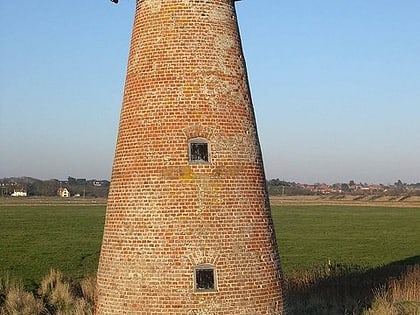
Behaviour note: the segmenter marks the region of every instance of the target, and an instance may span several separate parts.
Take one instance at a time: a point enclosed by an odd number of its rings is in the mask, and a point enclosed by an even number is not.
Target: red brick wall
[[[98,297],[97,314],[186,314],[190,315],[281,314],[283,309],[280,266],[266,190],[264,172],[233,2],[225,0],[137,0],[137,5],[122,109],[98,273]],[[216,270],[217,290],[213,292],[194,292],[194,267],[201,264],[213,265]],[[207,139],[210,150],[210,164],[190,164],[188,156],[188,140],[198,137]]]

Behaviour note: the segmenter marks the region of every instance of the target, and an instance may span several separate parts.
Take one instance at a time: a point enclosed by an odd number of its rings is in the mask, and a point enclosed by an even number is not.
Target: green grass
[[[49,272],[50,268],[55,268],[72,277],[79,278],[85,275],[96,271],[102,238],[105,207],[101,206],[0,206],[0,274],[7,272],[10,277],[22,279],[26,287],[33,287]]]
[[[279,246],[282,259],[283,268],[286,274],[296,270],[307,270],[316,266],[325,265],[327,261],[373,267],[395,263],[418,259],[420,252],[420,208],[390,207],[334,206],[272,206],[272,212]]]
[[[273,216],[284,269],[286,274],[294,271],[307,270],[324,264],[328,261],[374,267],[405,260],[420,255],[419,235],[420,227],[420,208],[400,208],[345,206],[312,206],[292,206],[272,207]],[[50,206],[46,205],[17,206],[0,206],[0,279],[4,271],[12,277],[22,279],[27,287],[33,287],[48,273],[50,268],[55,268],[72,277],[78,278],[96,271],[102,238],[105,210],[105,206],[61,205]]]

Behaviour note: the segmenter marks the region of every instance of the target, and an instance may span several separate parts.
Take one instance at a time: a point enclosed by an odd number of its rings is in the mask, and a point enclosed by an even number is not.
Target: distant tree
[[[349,184],[343,183],[342,182],[341,187],[342,192],[346,192],[350,191],[350,189]]]
[[[289,182],[282,180],[276,179],[272,179],[268,181],[267,180],[267,185],[268,191],[270,195],[282,195],[280,196],[289,195],[287,196],[296,195],[311,195],[314,193],[313,192],[294,182]]]
[[[404,185],[400,179],[398,181],[393,184],[397,187],[403,187]]]
[[[279,180],[277,177],[277,179],[273,179],[269,180],[268,185],[273,186],[285,186],[287,187],[291,186],[291,183],[288,182],[283,180]]]
[[[87,184],[87,180],[84,178],[80,178],[76,179],[76,184],[79,185],[85,185]]]
[[[26,192],[27,190],[27,195],[29,196],[33,196],[34,194],[34,183],[30,183],[27,185]]]
[[[72,177],[69,176],[68,179],[68,184],[71,185],[76,185],[77,183],[77,182],[76,178]]]

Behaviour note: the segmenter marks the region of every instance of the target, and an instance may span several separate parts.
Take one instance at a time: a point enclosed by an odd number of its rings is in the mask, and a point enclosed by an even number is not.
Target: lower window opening
[[[216,289],[216,283],[215,268],[211,266],[199,266],[195,268],[194,273],[194,279],[195,291],[198,292],[215,291]]]

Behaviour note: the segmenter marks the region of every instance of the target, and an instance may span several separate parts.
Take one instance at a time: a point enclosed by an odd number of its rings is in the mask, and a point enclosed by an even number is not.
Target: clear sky
[[[267,177],[307,183],[322,182],[343,182],[392,183],[399,179],[409,183],[420,182],[420,0],[414,0],[246,0],[236,2],[243,43],[264,158]],[[0,0],[0,177],[31,176],[43,179],[75,177],[110,179],[118,125],[135,0],[121,0],[117,6],[107,0],[39,1],[17,0]]]

